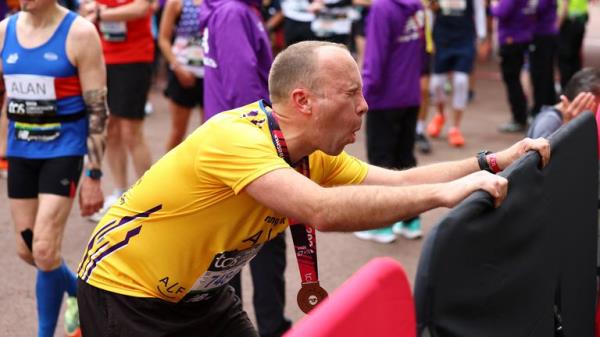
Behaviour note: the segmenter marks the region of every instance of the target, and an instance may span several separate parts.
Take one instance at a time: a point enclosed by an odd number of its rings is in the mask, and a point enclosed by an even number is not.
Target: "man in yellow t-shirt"
[[[321,231],[353,231],[377,228],[439,206],[452,207],[478,188],[488,191],[499,205],[507,194],[507,179],[481,170],[499,171],[530,150],[539,150],[544,164],[549,160],[549,143],[543,139],[526,139],[503,151],[449,163],[436,164],[404,171],[394,171],[371,166],[343,152],[343,148],[354,141],[368,107],[362,94],[362,84],[358,68],[347,49],[341,45],[324,42],[309,41],[290,46],[275,59],[269,77],[270,96],[273,108],[260,101],[217,115],[199,128],[182,143],[164,156],[131,187],[109,211],[94,230],[79,267],[79,301],[82,332],[86,337],[113,335],[146,336],[258,336],[231,287],[225,284],[257,253],[263,243],[285,230],[289,223],[288,216]],[[296,166],[309,167],[307,176],[295,170]]]

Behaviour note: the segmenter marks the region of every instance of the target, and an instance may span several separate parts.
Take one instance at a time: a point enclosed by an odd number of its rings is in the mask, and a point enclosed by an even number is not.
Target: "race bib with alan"
[[[18,140],[31,141],[52,141],[60,136],[60,123],[35,123],[47,117],[55,117],[58,113],[54,78],[45,76],[23,75],[19,75],[5,75],[4,77],[7,100],[7,114],[10,120],[16,120],[15,127],[16,131],[15,135]]]

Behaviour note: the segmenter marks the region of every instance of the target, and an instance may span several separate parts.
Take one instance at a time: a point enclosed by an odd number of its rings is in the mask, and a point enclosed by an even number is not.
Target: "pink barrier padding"
[[[598,298],[596,304],[597,302],[595,321],[595,337],[600,337],[600,292],[598,292]]]
[[[597,112],[596,110],[595,116],[597,128],[597,134],[599,147],[598,148],[598,153],[600,158],[600,105],[598,105]]]
[[[390,258],[375,258],[365,265],[308,315],[298,322],[284,337],[378,337],[416,337],[416,324],[414,304],[410,287],[405,272],[399,263]]]

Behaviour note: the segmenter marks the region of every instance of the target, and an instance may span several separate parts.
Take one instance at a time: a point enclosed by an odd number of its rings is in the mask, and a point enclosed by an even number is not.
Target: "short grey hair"
[[[600,68],[584,68],[575,73],[572,77],[568,82],[564,89],[563,93],[571,102],[575,99],[577,95],[583,92],[589,92],[596,96],[596,97],[600,97]]]
[[[345,45],[323,41],[304,41],[292,45],[283,50],[275,59],[270,70],[268,82],[270,98],[273,103],[278,103],[284,101],[293,89],[300,87],[305,87],[311,90],[319,91],[317,86],[319,75],[316,49],[327,46],[336,47],[348,51]]]

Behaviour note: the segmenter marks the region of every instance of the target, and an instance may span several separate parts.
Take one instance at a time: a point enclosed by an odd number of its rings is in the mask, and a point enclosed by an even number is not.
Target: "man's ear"
[[[304,114],[308,114],[312,113],[311,104],[310,94],[308,90],[304,88],[297,88],[291,91],[291,100],[293,105],[296,110]]]

